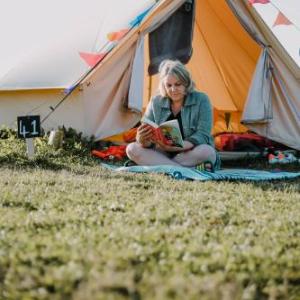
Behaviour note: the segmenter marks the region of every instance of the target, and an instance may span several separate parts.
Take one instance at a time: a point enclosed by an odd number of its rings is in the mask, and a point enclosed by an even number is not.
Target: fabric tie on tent
[[[218,181],[222,180],[241,181],[260,181],[279,180],[292,179],[300,177],[300,172],[275,172],[255,170],[245,169],[233,169],[219,170],[214,173],[203,171],[199,171],[193,168],[181,167],[167,165],[153,166],[142,166],[120,167],[110,165],[102,163],[101,166],[114,171],[124,172],[143,173],[150,173],[165,174],[170,176],[175,179],[186,180],[194,180],[203,181],[214,180]]]
[[[273,27],[277,26],[278,25],[289,25],[293,24],[283,13],[279,11],[278,15],[273,25]]]
[[[64,89],[64,94],[67,95],[71,93],[72,93],[72,92],[76,87],[78,85],[75,84],[69,87]]]

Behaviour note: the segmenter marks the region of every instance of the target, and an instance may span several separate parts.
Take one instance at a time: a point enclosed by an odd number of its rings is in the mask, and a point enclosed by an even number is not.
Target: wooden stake
[[[31,159],[34,157],[34,139],[32,138],[26,138],[27,154],[28,158]]]

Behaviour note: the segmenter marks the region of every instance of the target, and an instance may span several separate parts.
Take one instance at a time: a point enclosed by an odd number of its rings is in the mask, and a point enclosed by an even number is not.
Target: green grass
[[[56,151],[47,146],[45,138],[37,140],[37,157],[31,161],[26,158],[24,142],[15,138],[13,133],[9,133],[5,139],[0,139],[0,299],[193,299],[300,299],[300,180],[254,183],[176,181],[161,175],[126,174],[114,173],[100,167],[99,162],[89,156],[89,142],[70,136],[63,149]]]

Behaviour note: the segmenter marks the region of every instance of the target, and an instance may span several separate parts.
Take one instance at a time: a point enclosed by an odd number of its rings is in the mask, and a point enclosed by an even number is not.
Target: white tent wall
[[[155,3],[155,0],[109,0],[53,0],[49,1],[31,0],[22,1],[18,0],[0,0],[0,34],[1,38],[0,61],[0,90],[52,88],[69,88],[90,68],[79,55],[80,51],[94,53],[105,51],[108,41],[107,34],[126,28],[134,18]]]
[[[58,100],[65,96],[63,90],[53,89],[55,90],[42,90],[10,91],[0,92],[0,125],[4,125],[14,128],[17,126],[17,117],[30,114],[33,115],[39,115],[43,118],[52,111],[50,107],[54,107],[58,102]],[[82,98],[82,91],[76,90],[69,96],[68,101],[63,102],[57,111],[43,123],[42,127],[47,131],[54,129],[60,126],[70,127],[82,132],[87,133],[84,129],[85,128],[84,119],[81,114],[84,110],[84,104]]]

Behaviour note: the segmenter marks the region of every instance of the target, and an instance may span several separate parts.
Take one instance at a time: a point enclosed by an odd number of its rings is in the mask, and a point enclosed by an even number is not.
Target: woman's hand
[[[193,147],[194,149],[194,144],[188,141],[184,141],[184,145],[183,147],[171,146],[165,144],[160,141],[157,141],[155,142],[159,149],[166,152],[184,152],[192,149]]]
[[[152,138],[153,140],[153,132],[152,127],[146,124],[143,124],[138,127],[137,132],[136,138],[137,142],[141,144],[144,147],[148,147],[153,143]]]

